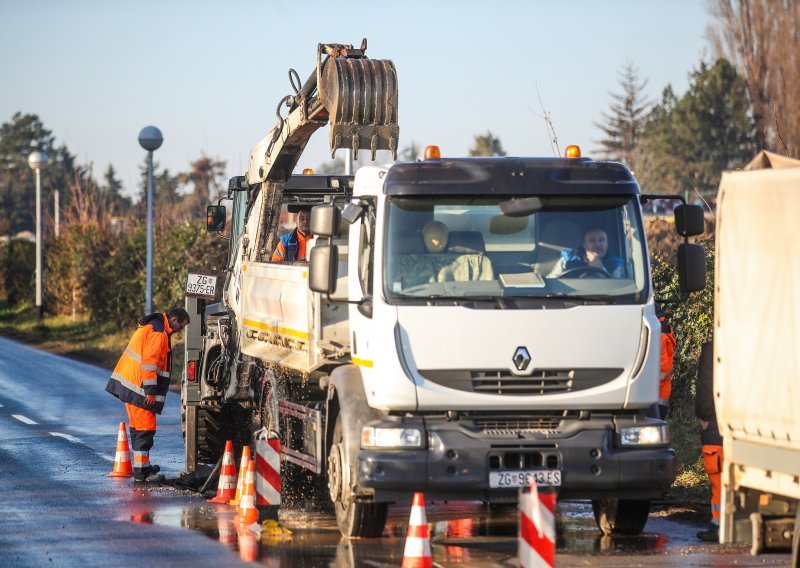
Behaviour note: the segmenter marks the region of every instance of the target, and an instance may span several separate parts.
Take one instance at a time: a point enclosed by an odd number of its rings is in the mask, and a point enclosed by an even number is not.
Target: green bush
[[[34,243],[18,239],[11,239],[0,246],[0,262],[2,262],[2,292],[9,306],[13,307],[26,303],[33,304],[35,299],[35,247]]]

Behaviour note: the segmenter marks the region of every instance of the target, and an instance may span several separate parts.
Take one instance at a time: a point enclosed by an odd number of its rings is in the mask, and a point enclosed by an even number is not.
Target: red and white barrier
[[[519,566],[523,568],[550,568],[554,567],[556,538],[556,496],[554,492],[539,492],[537,485],[532,483],[529,490],[525,488],[521,489],[519,497],[519,509],[520,513],[518,541],[518,552]]]
[[[280,441],[276,439],[258,439],[256,443],[256,455],[255,459],[256,481],[255,485],[256,497],[256,506],[272,506],[281,505],[280,458]]]

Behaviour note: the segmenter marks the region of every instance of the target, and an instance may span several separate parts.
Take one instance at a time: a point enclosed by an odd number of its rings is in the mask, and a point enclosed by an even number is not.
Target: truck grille
[[[562,416],[543,416],[541,417],[512,419],[492,418],[478,418],[473,420],[475,427],[481,430],[488,435],[498,436],[514,434],[517,432],[536,431],[545,431],[552,432],[556,431],[562,419]]]
[[[462,370],[425,370],[420,372],[426,379],[446,387],[469,392],[500,395],[517,396],[543,395],[573,392],[592,388],[610,382],[622,374],[623,368],[594,368],[592,369],[536,369],[530,374],[525,376],[513,375],[507,370],[482,370],[478,371]]]

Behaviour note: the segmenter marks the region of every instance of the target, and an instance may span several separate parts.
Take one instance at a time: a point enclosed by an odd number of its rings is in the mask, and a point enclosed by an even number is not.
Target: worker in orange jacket
[[[666,320],[666,316],[660,308],[657,308],[657,316],[661,325],[660,348],[661,348],[660,365],[659,398],[658,403],[659,417],[665,420],[668,414],[671,394],[675,351],[677,344],[676,340],[669,324]]]
[[[713,367],[714,357],[713,341],[708,341],[702,345],[701,351],[698,363],[698,372],[696,386],[695,411],[700,431],[704,467],[708,476],[711,488],[711,519],[707,529],[696,534],[700,540],[711,542],[719,542],[719,531],[721,507],[721,481],[723,458],[723,442],[717,421],[715,408]]]
[[[162,412],[169,386],[172,362],[170,336],[180,331],[190,323],[189,313],[181,308],[174,308],[164,313],[155,313],[144,316],[138,322],[139,326],[119,360],[106,386],[106,390],[124,402],[128,413],[132,447],[134,456],[134,480],[139,481],[158,481],[159,466],[150,463],[149,454],[156,431],[156,415]]]

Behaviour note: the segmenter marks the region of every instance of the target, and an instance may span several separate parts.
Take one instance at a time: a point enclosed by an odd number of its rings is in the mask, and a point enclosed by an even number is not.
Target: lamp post
[[[160,147],[163,141],[163,137],[161,132],[156,126],[146,126],[139,133],[138,140],[141,146],[148,151],[147,172],[147,243],[146,266],[146,313],[153,313],[153,307],[152,303],[153,295],[153,186],[153,152]]]
[[[48,158],[46,153],[39,151],[33,151],[28,158],[28,164],[35,171],[36,203],[36,211],[35,215],[36,223],[36,239],[35,260],[36,264],[35,273],[35,302],[37,310],[37,323],[41,326],[43,319],[42,282],[42,222],[41,185],[41,168],[47,164]]]

